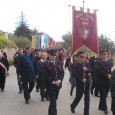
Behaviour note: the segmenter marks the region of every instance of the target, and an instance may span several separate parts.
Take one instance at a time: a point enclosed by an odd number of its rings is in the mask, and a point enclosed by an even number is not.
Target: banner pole
[[[83,0],[83,11],[84,13],[84,9],[85,1]]]

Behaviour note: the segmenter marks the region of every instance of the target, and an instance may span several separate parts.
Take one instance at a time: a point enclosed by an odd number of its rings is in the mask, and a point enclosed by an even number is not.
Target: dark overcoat
[[[109,86],[110,79],[109,81],[108,77],[108,74],[110,74],[110,69],[107,61],[100,60],[96,63],[95,68],[95,81],[97,86]]]
[[[55,89],[63,87],[61,86],[62,84],[59,86],[61,87],[58,87],[53,84],[52,85],[53,81],[55,81],[60,80],[61,82],[62,83],[64,76],[63,64],[59,61],[55,61],[55,66],[53,65],[51,61],[47,60],[49,61],[44,62],[44,70],[43,68],[44,74],[46,81],[47,88]]]
[[[111,88],[111,96],[114,97],[115,97],[115,69],[111,74],[110,86]]]
[[[30,65],[26,60],[24,56],[25,55],[27,54],[24,54],[22,55],[18,58],[17,67],[17,74],[20,75],[21,75],[21,81],[24,82],[34,82],[36,78],[35,77],[35,60],[33,56],[31,55],[30,54],[30,59],[32,63],[34,68],[33,67],[33,71]]]
[[[111,109],[114,113],[115,111],[115,66],[114,69],[111,74],[110,86],[111,90],[111,95],[112,99],[111,104]],[[113,69],[113,68],[112,67],[112,69]]]
[[[85,86],[88,86],[89,88],[90,82],[90,78],[88,73],[91,73],[92,71],[92,70],[89,64],[85,62],[84,65],[85,63],[85,67],[87,67],[87,70],[84,74],[83,69],[84,66],[83,63],[77,62],[79,61],[74,61],[74,62],[71,67],[72,67],[71,71],[72,69],[72,78],[73,76],[76,80],[76,85],[83,85],[85,84],[81,81],[84,79],[85,76],[86,81]]]

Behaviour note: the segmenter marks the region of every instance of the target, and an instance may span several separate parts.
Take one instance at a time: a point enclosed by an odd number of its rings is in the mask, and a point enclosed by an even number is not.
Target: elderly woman
[[[111,95],[112,99],[111,106],[111,110],[113,114],[114,115],[115,115],[115,66],[113,66],[111,70],[112,73],[111,74],[110,86],[111,88]]]

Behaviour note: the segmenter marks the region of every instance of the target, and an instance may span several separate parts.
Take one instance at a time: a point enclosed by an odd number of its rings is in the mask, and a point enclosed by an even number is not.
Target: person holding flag
[[[90,74],[92,70],[89,65],[89,64],[85,62],[85,56],[83,51],[79,51],[78,53],[77,51],[77,55],[76,53],[74,57],[75,60],[73,64],[72,65],[72,70],[71,68],[72,75],[76,80],[76,95],[74,100],[70,106],[72,114],[73,113],[75,113],[75,109],[78,104],[80,101],[83,95],[83,92],[85,96],[84,98],[85,104],[84,111],[84,115],[89,115],[90,98],[90,92],[89,94],[90,90],[90,78],[89,74]]]

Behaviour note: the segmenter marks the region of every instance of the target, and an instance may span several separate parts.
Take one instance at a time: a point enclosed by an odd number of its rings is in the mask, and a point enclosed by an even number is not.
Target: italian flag
[[[5,77],[7,73],[7,70],[5,66],[1,61],[0,63],[0,67],[2,67],[5,71]]]

